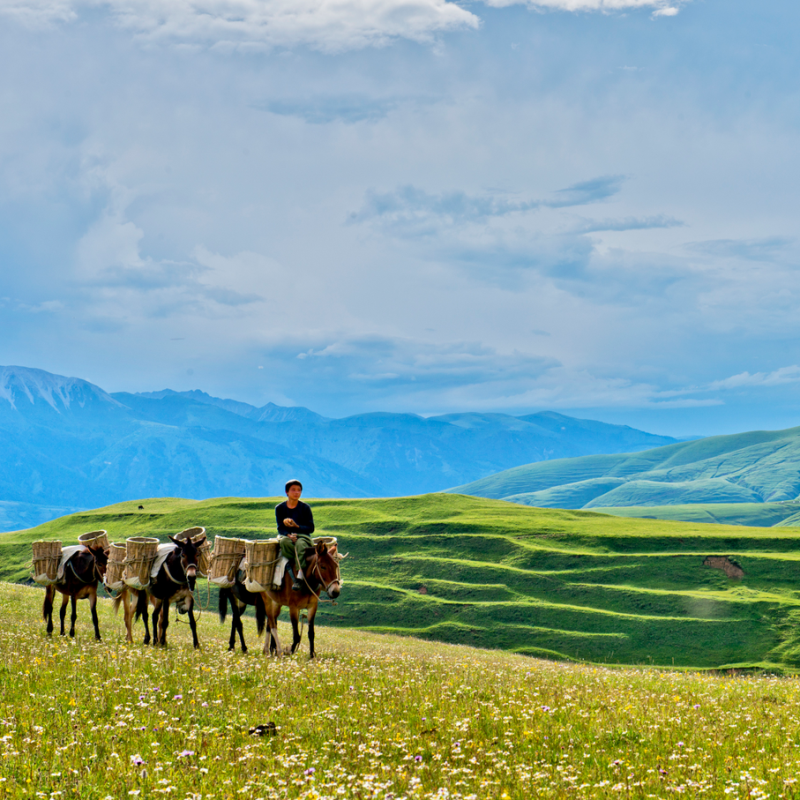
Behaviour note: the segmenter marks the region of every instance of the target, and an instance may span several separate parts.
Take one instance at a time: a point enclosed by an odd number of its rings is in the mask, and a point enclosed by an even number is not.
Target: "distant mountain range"
[[[460,486],[450,491],[541,507],[576,509],[618,509],[627,516],[643,515],[696,521],[725,522],[755,525],[800,525],[800,460],[800,427],[781,431],[765,431],[713,437],[670,445],[634,454],[597,455],[518,466]]]
[[[372,413],[331,420],[305,408],[267,405],[260,408],[244,403],[212,397],[202,392],[109,393],[86,381],[23,367],[0,367],[0,530],[31,526],[71,510],[94,507],[139,497],[174,496],[198,499],[220,496],[281,495],[286,478],[293,475],[304,482],[308,496],[327,497],[397,496],[437,491],[475,480],[519,464],[594,454],[640,451],[677,441],[627,427],[577,419],[551,412],[516,417],[503,414],[460,413],[426,418],[411,414]]]

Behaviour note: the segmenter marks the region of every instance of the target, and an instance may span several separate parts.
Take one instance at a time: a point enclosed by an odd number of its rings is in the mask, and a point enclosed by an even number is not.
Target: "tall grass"
[[[797,797],[800,772],[800,680],[793,677],[737,676],[600,667],[542,661],[515,655],[337,629],[318,629],[318,661],[308,662],[306,650],[291,658],[269,660],[259,651],[251,620],[246,633],[253,648],[247,655],[226,652],[227,632],[208,611],[200,619],[201,651],[193,652],[186,625],[171,624],[167,650],[124,644],[122,621],[112,616],[108,601],[99,603],[104,642],[94,643],[86,604],[79,604],[77,639],[47,638],[39,616],[43,590],[0,583],[0,797],[83,798],[396,798],[661,797],[675,795],[746,798]],[[252,736],[248,729],[272,721],[277,727],[276,735]]]

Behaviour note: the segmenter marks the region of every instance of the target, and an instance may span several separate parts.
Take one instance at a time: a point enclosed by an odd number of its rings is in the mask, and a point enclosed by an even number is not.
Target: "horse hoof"
[[[242,653],[245,654],[248,652],[248,648],[244,646],[242,648]]]

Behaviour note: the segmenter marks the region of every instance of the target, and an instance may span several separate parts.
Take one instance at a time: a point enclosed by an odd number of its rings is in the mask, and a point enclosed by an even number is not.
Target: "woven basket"
[[[268,540],[246,541],[246,579],[245,584],[248,591],[255,592],[271,590],[272,580],[276,564],[280,556],[280,550],[277,538]]]
[[[40,540],[32,543],[33,555],[32,559],[33,571],[32,576],[34,581],[45,586],[56,583],[58,568],[62,553],[62,546],[60,541],[46,541]]]
[[[235,583],[236,575],[246,550],[245,540],[218,536],[215,538],[209,577],[212,583],[222,588],[231,588]]]
[[[111,543],[106,572],[104,578],[104,583],[107,589],[114,591],[123,589],[125,585],[124,580],[125,564],[127,553],[127,545],[124,543]]]
[[[127,539],[127,553],[124,564],[124,583],[135,589],[143,589],[148,587],[150,583],[150,571],[158,553],[159,539],[151,537],[131,537]]]
[[[104,550],[109,548],[109,541],[107,533],[105,530],[99,530],[81,534],[78,538],[79,543],[87,547],[94,548],[102,547]]]
[[[315,546],[319,543],[323,543],[330,547],[338,544],[337,538],[330,536],[322,536],[318,537],[313,537],[312,541]]]
[[[196,543],[205,537],[205,542],[198,548],[197,557],[197,571],[205,578],[208,574],[210,569],[211,559],[211,546],[207,539],[205,527],[191,527],[175,535],[174,539],[184,540],[191,539],[192,542]]]

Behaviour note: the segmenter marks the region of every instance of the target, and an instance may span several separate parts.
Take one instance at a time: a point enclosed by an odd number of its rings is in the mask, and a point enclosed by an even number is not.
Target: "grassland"
[[[593,510],[649,507],[649,516],[695,520],[687,507],[703,504],[719,521],[735,523],[740,516],[732,507],[747,506],[747,525],[796,525],[800,508],[800,427],[780,431],[757,431],[672,444],[637,453],[600,455],[544,461],[515,467],[454,488],[453,492],[509,501],[537,507]],[[670,515],[669,506],[679,506],[683,511]]]
[[[319,660],[311,663],[303,652],[289,659],[268,659],[258,651],[226,653],[226,633],[209,614],[200,618],[201,651],[193,651],[186,625],[174,625],[168,650],[124,644],[122,624],[105,600],[99,603],[103,643],[94,643],[85,602],[81,605],[76,640],[46,637],[39,615],[42,589],[0,583],[0,797],[105,800],[123,798],[191,798],[195,800],[380,798],[384,800],[449,800],[625,797],[796,798],[800,773],[800,678],[610,668],[538,660],[528,657],[349,630],[320,628],[317,641]],[[274,736],[252,736],[248,730],[272,721],[277,728]]]
[[[319,531],[338,536],[347,558],[343,565],[345,585],[339,604],[320,607],[321,624],[513,651],[530,655],[594,662],[704,668],[749,668],[785,671],[800,668],[800,605],[797,530],[790,528],[767,529],[622,518],[591,512],[536,509],[503,502],[446,494],[386,500],[320,500],[313,503]],[[115,541],[136,534],[166,535],[198,523],[207,527],[210,536],[272,536],[274,500],[225,498],[199,502],[167,499],[137,501],[65,517],[34,529],[0,536],[0,579],[26,581],[31,540],[45,537],[73,543],[81,532],[105,527]],[[745,571],[742,580],[732,580],[723,571],[703,566],[708,555],[727,556]]]

